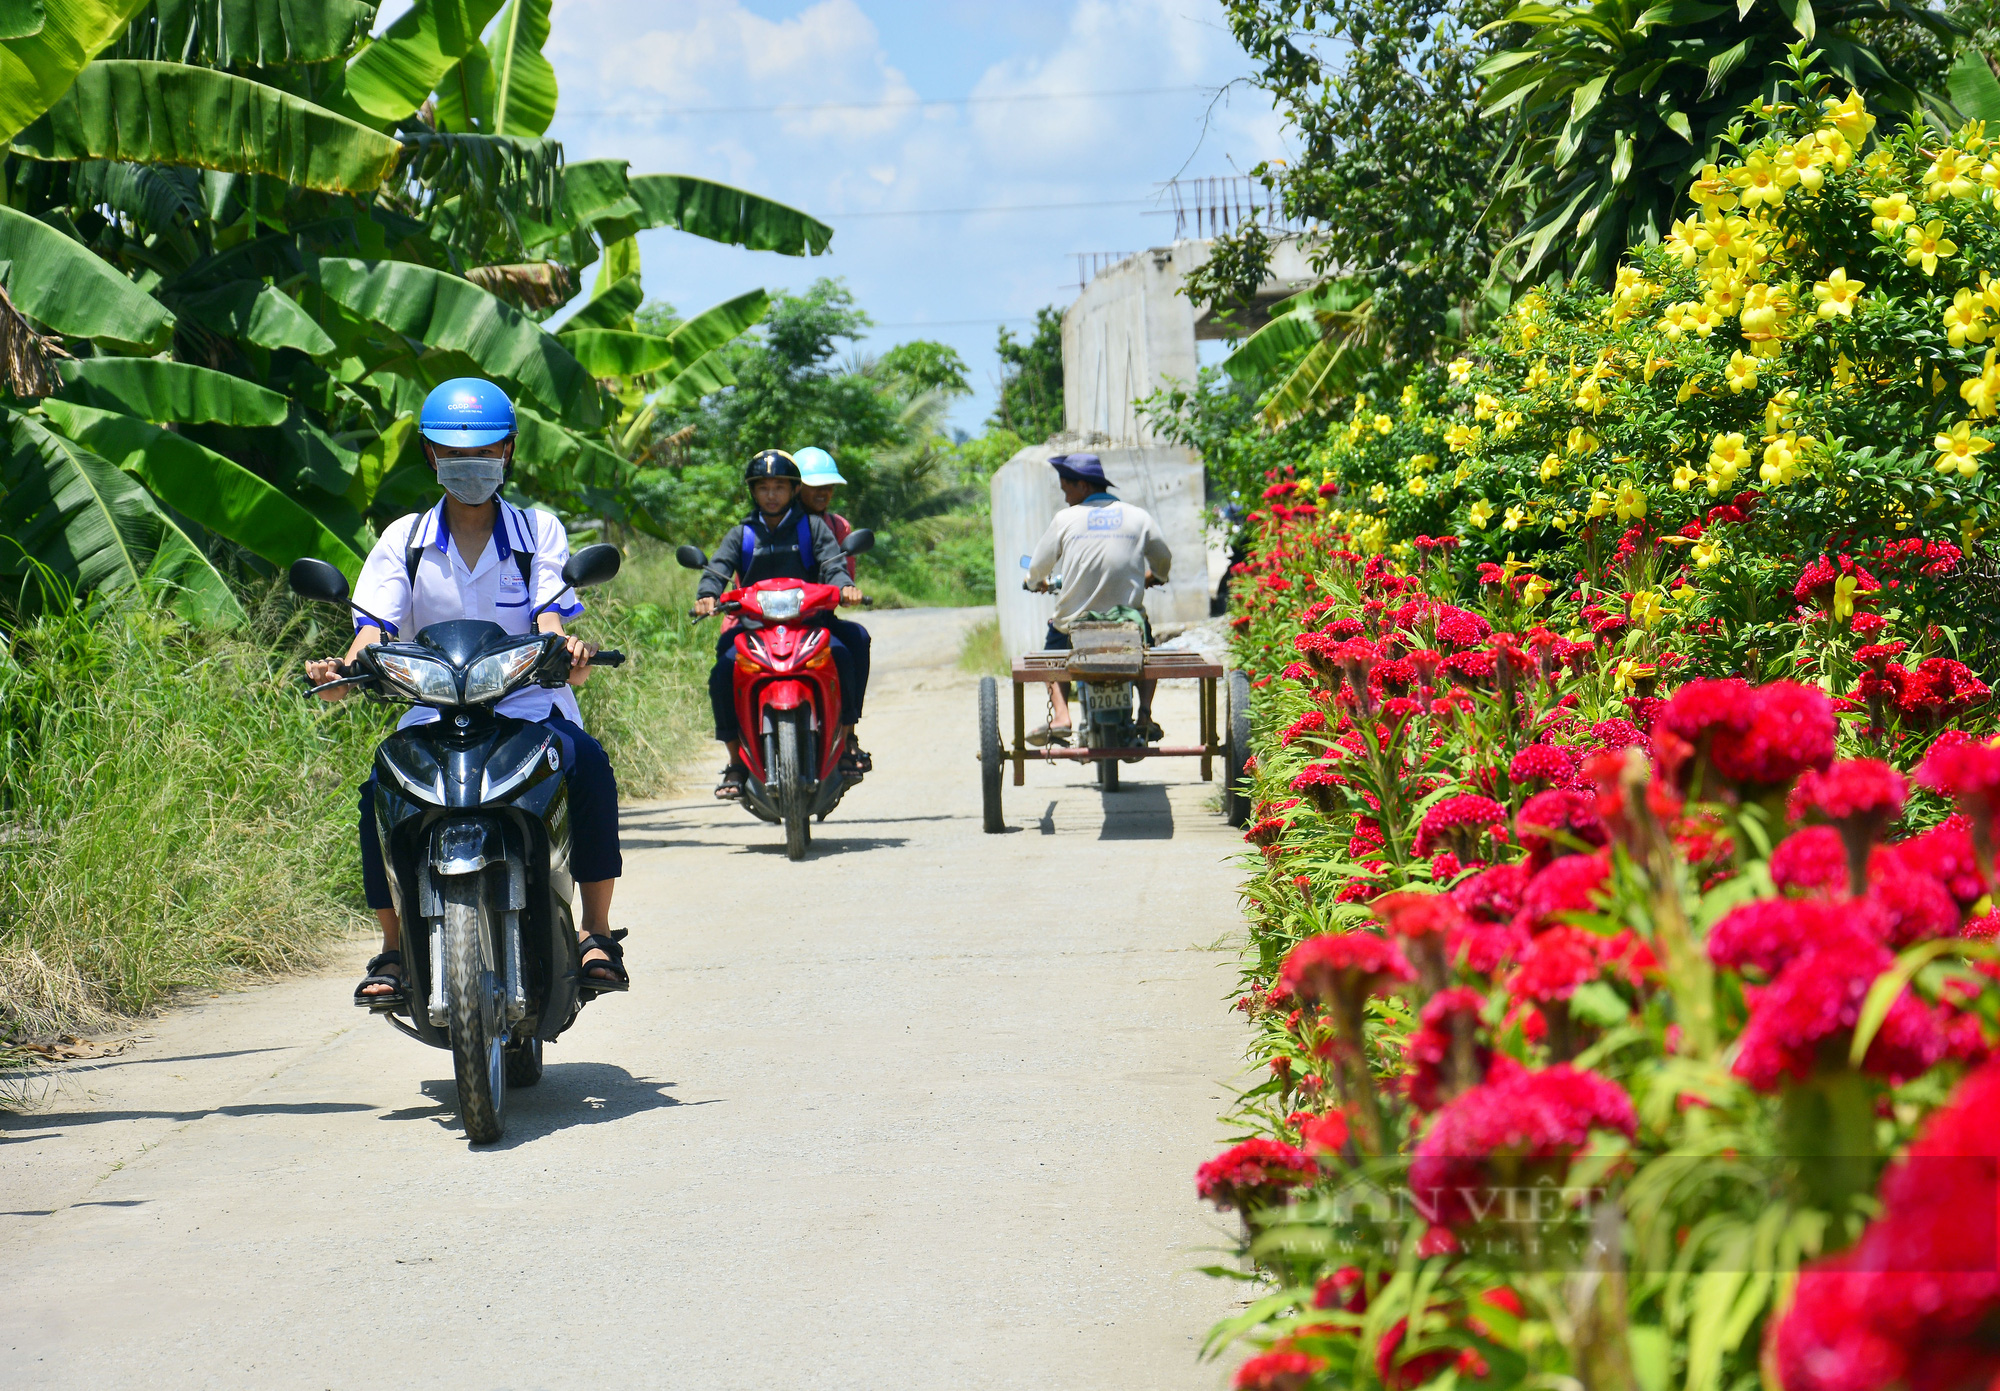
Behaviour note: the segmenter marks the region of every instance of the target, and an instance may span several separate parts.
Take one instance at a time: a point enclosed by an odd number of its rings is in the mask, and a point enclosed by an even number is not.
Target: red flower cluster
[[[1414,854],[1424,858],[1443,849],[1451,849],[1463,859],[1487,857],[1477,854],[1488,834],[1505,825],[1507,818],[1506,809],[1491,798],[1472,794],[1462,794],[1439,801],[1423,816],[1414,845]]]
[[[1295,1147],[1264,1137],[1255,1137],[1240,1143],[1200,1166],[1196,1175],[1197,1195],[1223,1209],[1246,1210],[1283,1201],[1294,1188],[1311,1183],[1319,1171],[1312,1157]]]
[[[1560,1180],[1571,1157],[1588,1143],[1592,1129],[1634,1136],[1638,1121],[1630,1098],[1620,1085],[1596,1073],[1560,1064],[1541,1071],[1495,1067],[1484,1083],[1443,1107],[1416,1149],[1409,1180],[1420,1208],[1435,1222],[1454,1227],[1475,1220],[1474,1199],[1494,1183],[1529,1183],[1545,1174]]]
[[[1396,943],[1370,932],[1356,931],[1321,935],[1303,940],[1286,955],[1279,972],[1279,983],[1300,1000],[1316,1003],[1371,993],[1392,984],[1416,979],[1414,970]]]

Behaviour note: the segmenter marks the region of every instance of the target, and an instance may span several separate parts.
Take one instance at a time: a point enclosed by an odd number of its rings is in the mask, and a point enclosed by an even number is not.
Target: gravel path
[[[1230,1231],[1193,1201],[1192,1169],[1214,1151],[1242,1036],[1224,1004],[1234,982],[1236,849],[1191,759],[1127,766],[1127,789],[1105,800],[1080,768],[1036,768],[1009,797],[1010,834],[980,833],[972,679],[949,667],[970,610],[873,614],[878,672],[865,731],[879,770],[820,828],[808,863],[786,863],[776,830],[699,794],[628,809],[616,921],[629,928],[634,992],[597,1003],[550,1052],[543,1084],[511,1097],[506,1141],[475,1152],[457,1130],[449,1056],[405,1039],[346,1004],[365,945],[327,973],[208,1000],[148,1022],[133,1050],[40,1079],[36,1107],[0,1124],[0,1385],[38,1388],[181,1387],[750,1388],[1219,1388],[1227,1371],[1195,1354],[1236,1289],[1200,1275]],[[1160,711],[1172,742],[1194,742],[1192,688],[1163,688]]]

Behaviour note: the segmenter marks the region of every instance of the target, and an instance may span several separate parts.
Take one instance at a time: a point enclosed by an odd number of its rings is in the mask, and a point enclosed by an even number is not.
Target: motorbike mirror
[[[292,564],[288,573],[288,581],[291,591],[301,598],[332,603],[343,603],[349,598],[350,590],[346,576],[337,568],[325,560],[303,556]]]
[[[851,530],[841,543],[842,550],[848,555],[853,556],[862,554],[872,549],[875,542],[875,535],[872,530],[865,528]]]
[[[618,575],[623,559],[617,547],[607,543],[598,543],[584,547],[570,556],[563,567],[562,578],[569,587],[579,589],[606,583]]]
[[[689,544],[683,544],[676,550],[676,560],[681,567],[692,570],[699,570],[705,568],[709,560],[699,547]]]

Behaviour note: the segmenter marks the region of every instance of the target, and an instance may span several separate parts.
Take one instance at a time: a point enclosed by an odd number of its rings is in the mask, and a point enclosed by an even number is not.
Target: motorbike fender
[[[795,680],[780,680],[767,683],[760,692],[760,703],[765,709],[787,711],[809,706],[811,702],[811,695],[806,682]]]

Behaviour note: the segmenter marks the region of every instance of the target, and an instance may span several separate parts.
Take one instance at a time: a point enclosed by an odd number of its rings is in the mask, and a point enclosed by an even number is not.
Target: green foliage
[[[1038,442],[1063,431],[1065,424],[1061,346],[1062,312],[1051,306],[1036,310],[1034,335],[1020,341],[1004,326],[999,330],[997,352],[1003,366],[997,406],[988,427],[1008,431],[1024,440]]]

